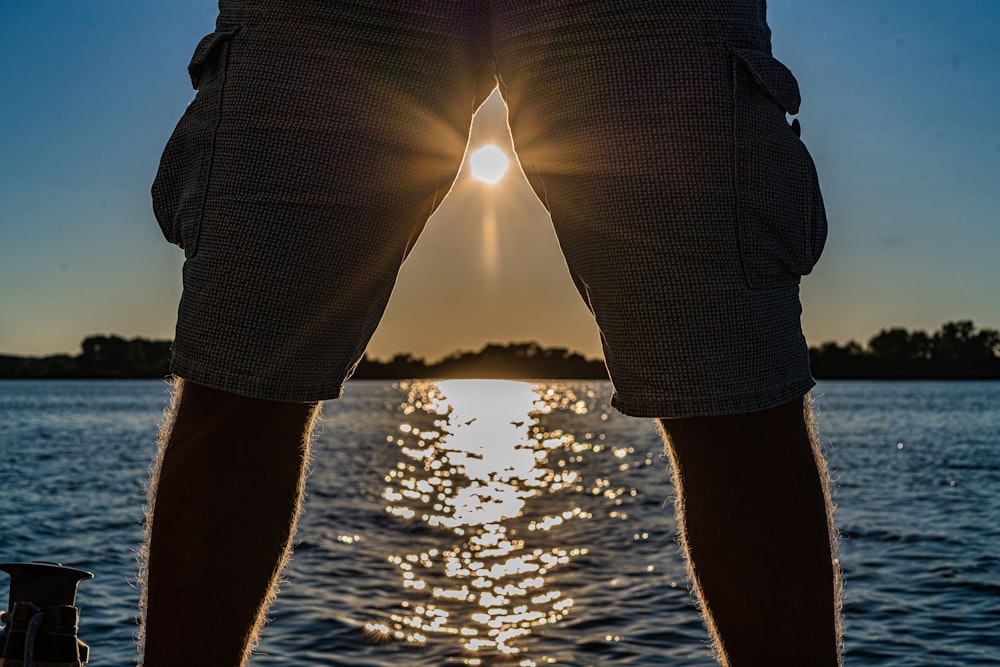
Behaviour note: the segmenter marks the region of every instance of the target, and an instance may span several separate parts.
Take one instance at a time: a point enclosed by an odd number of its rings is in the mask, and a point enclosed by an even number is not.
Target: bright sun
[[[487,145],[477,150],[470,155],[470,163],[472,174],[476,179],[490,184],[497,183],[504,175],[508,167],[509,162],[505,152],[493,145]]]

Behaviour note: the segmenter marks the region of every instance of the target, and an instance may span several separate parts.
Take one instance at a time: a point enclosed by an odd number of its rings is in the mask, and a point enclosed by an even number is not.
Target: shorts
[[[167,239],[183,248],[187,259],[171,370],[183,378],[221,390],[269,400],[310,401],[339,397],[380,319],[401,264],[460,168],[473,113],[496,86],[506,100],[514,145],[529,182],[548,211],[575,285],[598,322],[617,409],[632,416],[675,417],[727,414],[766,409],[803,395],[814,385],[800,323],[799,282],[819,258],[826,236],[826,219],[813,160],[785,116],[799,111],[798,85],[788,69],[772,57],[763,0],[545,0],[275,1],[221,0],[217,29],[200,42],[188,69],[197,93],[166,146],[153,188],[154,212]]]

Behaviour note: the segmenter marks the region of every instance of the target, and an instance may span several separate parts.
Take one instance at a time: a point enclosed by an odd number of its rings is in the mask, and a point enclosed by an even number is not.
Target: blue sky
[[[775,54],[797,74],[803,94],[802,133],[818,164],[831,224],[828,248],[815,273],[803,281],[804,325],[809,341],[865,339],[887,325],[932,330],[947,319],[970,318],[980,326],[1000,327],[1000,74],[1000,3],[995,0],[772,0],[768,6]],[[87,0],[5,0],[0,6],[0,224],[0,353],[41,354],[77,350],[80,339],[93,332],[170,338],[180,285],[181,253],[163,241],[151,215],[148,191],[164,142],[193,94],[184,69],[196,42],[213,27],[216,6],[207,0]],[[381,357],[401,350],[431,357],[493,341],[532,339],[598,354],[598,337],[567,276],[544,212],[515,172],[502,196],[463,175],[417,245],[370,350]],[[507,149],[502,107],[492,98],[477,121],[471,145],[495,140]],[[484,239],[491,234],[499,240],[491,257],[484,256]]]

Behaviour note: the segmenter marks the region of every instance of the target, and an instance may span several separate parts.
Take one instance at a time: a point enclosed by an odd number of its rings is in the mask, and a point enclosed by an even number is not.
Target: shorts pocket
[[[196,252],[211,171],[217,133],[222,114],[223,95],[228,64],[231,39],[239,29],[214,32],[203,38],[197,47],[188,67],[192,85],[198,92],[178,123],[166,145],[151,190],[154,215],[166,239],[184,249],[186,257],[192,257]]]
[[[781,63],[766,52],[730,47],[733,54],[735,182],[740,250],[747,284],[752,288],[778,286],[798,282],[801,276],[810,273],[822,251],[827,236],[827,221],[815,166],[808,151],[786,119],[786,114],[797,115],[800,102],[798,85],[792,73]]]

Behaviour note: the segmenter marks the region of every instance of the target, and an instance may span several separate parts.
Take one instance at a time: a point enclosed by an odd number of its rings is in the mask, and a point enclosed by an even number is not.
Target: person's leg
[[[762,0],[683,4],[623,0],[612,14],[604,2],[553,0],[542,7],[500,0],[495,39],[498,69],[518,156],[532,187],[548,208],[574,280],[601,328],[606,361],[615,387],[614,406],[629,416],[662,418],[679,479],[681,519],[705,613],[727,665],[836,665],[838,648],[836,570],[832,559],[829,512],[821,461],[815,453],[801,397],[814,385],[800,322],[799,282],[820,256],[827,222],[811,157],[785,116],[798,111],[798,88],[792,72],[772,57]]]
[[[814,436],[808,401],[796,400],[776,408],[738,415],[658,420],[664,432],[676,482],[675,506],[683,545],[706,623],[715,641],[720,662],[727,667],[803,667],[836,667],[839,663],[839,570],[836,563],[826,467]]]
[[[152,190],[154,212],[166,239],[185,248],[184,285],[172,355],[171,372],[185,379],[168,428],[164,428],[161,460],[151,491],[143,654],[146,666],[243,664],[254,639],[294,529],[314,402],[338,397],[379,321],[401,263],[459,170],[474,109],[493,87],[492,70],[483,72],[473,4],[436,0],[417,3],[222,2],[216,30],[197,46],[189,71],[198,91],[167,143]]]
[[[161,449],[152,479],[145,555],[143,650],[145,667],[179,667],[193,665],[234,666],[244,664],[255,642],[267,606],[275,591],[277,578],[287,558],[299,508],[313,420],[318,411],[317,404],[271,402],[238,396],[179,380],[171,413],[161,436]]]

